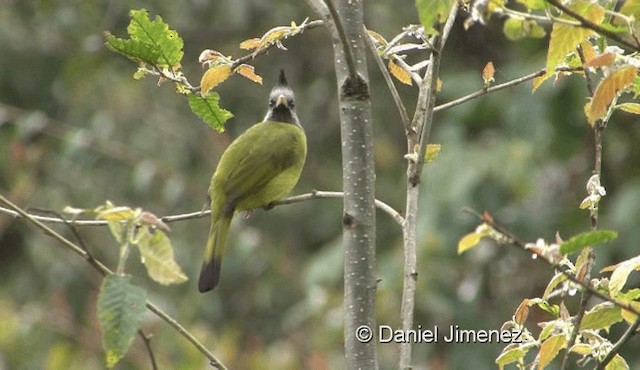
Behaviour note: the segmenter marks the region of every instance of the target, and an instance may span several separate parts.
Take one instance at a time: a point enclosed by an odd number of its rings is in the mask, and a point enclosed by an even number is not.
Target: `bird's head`
[[[269,98],[269,109],[263,121],[273,121],[300,125],[295,109],[295,96],[293,91],[288,84],[283,70],[280,70],[278,82],[271,91]]]

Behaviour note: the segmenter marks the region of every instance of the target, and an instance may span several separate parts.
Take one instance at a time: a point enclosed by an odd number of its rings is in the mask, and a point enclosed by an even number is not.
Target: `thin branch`
[[[615,344],[607,354],[603,360],[599,363],[595,370],[604,370],[610,362],[619,352],[622,346],[634,336],[640,326],[640,317],[638,317],[633,324],[629,326],[625,332]]]
[[[619,300],[603,293],[594,288],[588,281],[583,281],[567,270],[566,266],[558,264],[552,261],[546,256],[533,249],[526,248],[526,243],[523,242],[507,229],[499,224],[491,217],[486,217],[471,209],[465,208],[464,212],[473,215],[481,221],[487,224],[504,237],[504,239],[495,241],[501,244],[512,245],[527,253],[536,255],[536,259],[544,262],[561,273],[569,280],[579,286],[584,290],[586,290],[594,296],[608,302],[610,302],[617,306],[640,316],[640,309],[638,309],[627,302]]]
[[[377,50],[366,28],[363,29],[363,35],[373,57],[376,62],[392,96],[394,102],[397,108],[406,133],[411,129],[411,123],[406,108],[403,103],[396,88],[391,76]]]
[[[636,51],[640,51],[640,44],[635,45],[624,39],[614,32],[604,28],[592,22],[576,12],[570,9],[556,0],[546,0],[546,1],[578,21],[579,21],[582,27],[590,29],[615,41],[619,43]]]
[[[254,59],[258,56],[266,53],[277,44],[271,43],[253,52],[243,56],[233,61],[231,65],[232,70],[242,64]],[[298,26],[301,30],[296,34],[301,34],[305,30],[315,28],[324,24],[323,20],[315,20],[306,22]]]
[[[354,54],[351,46],[348,39],[347,34],[339,14],[333,3],[333,0],[323,0],[329,11],[339,37],[343,50],[348,70],[349,78],[353,81],[358,81],[358,76]]]
[[[504,83],[481,89],[477,91],[464,96],[449,102],[439,105],[434,108],[434,112],[438,112],[464,103],[477,97],[511,87],[544,75],[546,72],[545,68],[540,70]],[[560,67],[555,69],[555,72],[575,72],[582,71],[582,68],[568,68]]]
[[[312,192],[282,199],[271,203],[268,208],[277,206],[302,202],[314,199],[344,198],[344,192],[339,192],[323,191],[313,190]],[[59,217],[51,217],[24,213],[33,219],[45,223],[67,224],[77,226],[106,226],[108,223],[104,220],[69,220]],[[164,216],[160,218],[163,222],[168,223],[203,218],[210,215],[210,210],[202,210],[188,213]],[[391,206],[384,202],[376,199],[375,202],[376,207],[391,216],[394,221],[400,225],[404,222],[403,216]],[[8,208],[0,207],[0,212],[14,217],[27,218],[20,213]]]
[[[0,202],[3,203],[17,214],[26,219],[46,234],[50,236],[86,260],[98,271],[104,276],[114,274],[111,270],[98,260],[93,258],[89,258],[87,252],[50,228],[42,222],[32,216],[0,194]],[[223,370],[227,369],[225,365],[220,362],[213,354],[178,322],[162,310],[149,301],[146,301],[146,307],[171,326],[195,346],[203,355],[209,359],[210,363],[218,368]]]
[[[420,128],[419,133],[420,141],[416,161],[418,165],[414,167],[414,171],[410,176],[411,183],[415,186],[419,184],[426,152],[426,148],[429,141],[431,127],[433,122],[433,116],[436,97],[437,83],[443,47],[446,43],[449,33],[457,15],[458,7],[457,3],[454,3],[442,31],[441,36],[435,36],[434,47],[431,54],[431,62],[426,72],[424,82],[420,85],[419,102],[412,123],[413,127]]]
[[[157,370],[158,368],[156,361],[155,356],[151,347],[151,343],[150,342],[151,336],[146,335],[142,329],[138,329],[138,333],[142,340],[145,346],[150,359],[152,370]]]

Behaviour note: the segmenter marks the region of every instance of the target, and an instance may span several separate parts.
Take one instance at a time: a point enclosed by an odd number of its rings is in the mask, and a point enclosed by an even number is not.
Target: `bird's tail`
[[[227,235],[233,215],[223,214],[219,219],[213,220],[208,238],[198,285],[199,290],[202,294],[215,288],[219,282],[220,278],[221,266],[222,259],[226,246]]]

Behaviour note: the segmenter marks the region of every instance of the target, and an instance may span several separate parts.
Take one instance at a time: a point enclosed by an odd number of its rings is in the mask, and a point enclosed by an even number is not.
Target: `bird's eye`
[[[269,107],[274,107],[276,102],[275,99],[270,99],[269,102]]]
[[[294,101],[290,101],[289,104],[288,103],[290,109],[293,109],[295,107],[295,103]]]

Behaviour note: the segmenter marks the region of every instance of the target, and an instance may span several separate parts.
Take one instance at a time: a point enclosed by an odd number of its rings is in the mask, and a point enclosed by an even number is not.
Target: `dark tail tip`
[[[198,284],[198,288],[200,293],[204,293],[214,289],[218,285],[220,278],[221,264],[221,260],[213,258],[209,263],[203,263],[200,275]]]
[[[286,79],[284,69],[280,69],[280,72],[278,81],[278,85],[281,86],[288,86],[288,83]]]

